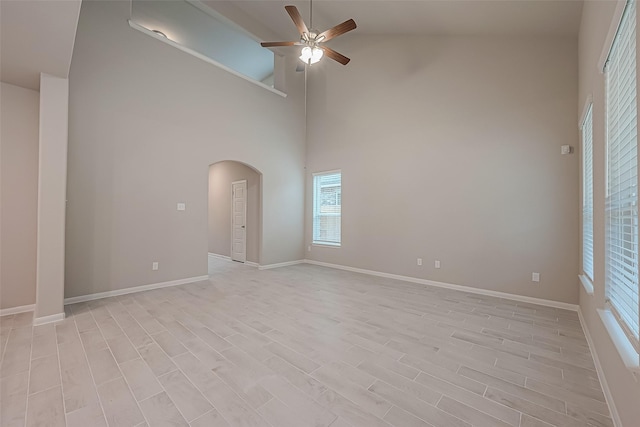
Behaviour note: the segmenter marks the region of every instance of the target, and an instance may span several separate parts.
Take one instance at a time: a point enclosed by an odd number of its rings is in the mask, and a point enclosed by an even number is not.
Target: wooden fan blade
[[[348,64],[350,62],[350,58],[347,57],[341,54],[330,48],[323,46],[321,46],[321,48],[328,57],[344,65]]]
[[[297,42],[296,42],[290,41],[292,42],[262,42],[261,45],[263,47],[270,47],[289,46],[293,46],[297,44]]]
[[[308,29],[305,23],[296,6],[290,5],[289,6],[285,6],[285,8],[288,13],[296,26],[298,30],[301,35],[308,33]]]
[[[319,35],[318,40],[324,42],[350,31],[358,27],[353,19],[349,19],[349,20],[337,25],[332,28],[325,31]],[[324,35],[324,39],[320,38]]]

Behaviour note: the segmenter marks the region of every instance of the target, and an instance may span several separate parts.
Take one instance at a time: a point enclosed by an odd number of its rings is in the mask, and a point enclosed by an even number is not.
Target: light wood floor
[[[464,427],[613,426],[578,317],[573,312],[306,265],[263,271],[230,262],[218,262],[211,280],[68,306],[66,321],[32,328],[30,313],[1,317],[1,427],[18,426],[260,426],[283,427],[329,426]]]

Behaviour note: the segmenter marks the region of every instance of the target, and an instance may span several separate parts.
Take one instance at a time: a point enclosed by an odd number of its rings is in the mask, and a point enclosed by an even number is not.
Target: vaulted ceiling
[[[321,31],[352,17],[358,23],[358,35],[378,34],[391,35],[496,35],[577,36],[581,18],[582,0],[422,0],[314,0],[313,5],[313,26]],[[43,72],[63,77],[68,76],[81,0],[42,0],[38,1],[2,0],[0,4],[0,79],[5,82],[37,90],[39,86],[39,73]],[[286,0],[202,0],[203,3],[215,9],[263,40],[294,40],[299,36],[284,9],[284,5],[295,4],[305,19],[309,23],[310,1]]]
[[[0,81],[31,89],[39,90],[40,72],[62,77],[68,77],[81,2],[81,0],[51,1],[31,1],[1,0],[0,5]]]
[[[577,36],[580,24],[583,2],[579,0],[379,0],[313,0],[313,26],[320,31],[350,18],[358,23],[358,34],[434,35],[548,35]],[[305,20],[309,22],[310,1],[286,0],[254,0],[230,1],[204,0],[205,3],[229,16],[235,14],[239,20],[244,16],[247,20],[247,28],[251,27],[251,22],[261,24],[255,33],[260,36],[260,30],[265,28],[282,38],[286,39],[296,35],[296,31],[284,9],[285,5],[292,4],[297,6]]]

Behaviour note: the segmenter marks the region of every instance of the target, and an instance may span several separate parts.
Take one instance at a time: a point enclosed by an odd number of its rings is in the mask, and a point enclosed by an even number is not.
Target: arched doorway
[[[259,265],[261,256],[262,193],[262,174],[256,169],[241,162],[230,160],[215,162],[209,166],[208,209],[208,246],[209,258],[216,258],[243,262],[249,265]]]

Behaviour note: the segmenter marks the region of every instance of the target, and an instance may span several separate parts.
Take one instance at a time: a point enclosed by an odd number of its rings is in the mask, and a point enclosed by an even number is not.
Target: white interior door
[[[232,228],[231,257],[233,261],[246,262],[246,217],[247,183],[246,179],[241,181],[236,181],[232,183]]]

